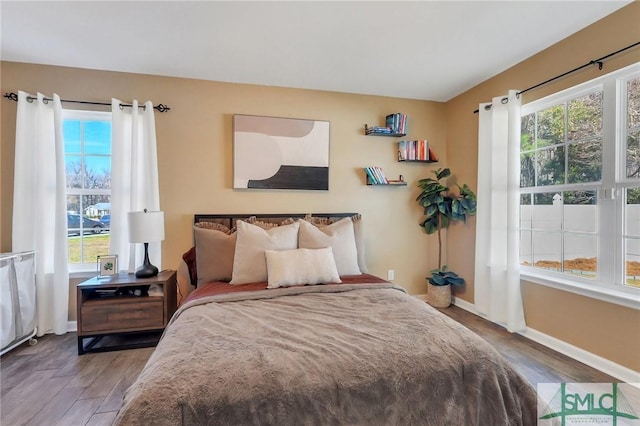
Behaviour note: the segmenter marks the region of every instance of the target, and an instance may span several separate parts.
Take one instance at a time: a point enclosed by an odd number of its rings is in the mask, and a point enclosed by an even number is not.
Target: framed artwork
[[[116,275],[118,274],[118,255],[98,255],[97,258],[98,273],[98,277],[102,277]]]
[[[324,190],[328,190],[329,162],[329,122],[312,120],[243,115],[235,114],[233,118],[234,152],[234,188],[257,189]]]

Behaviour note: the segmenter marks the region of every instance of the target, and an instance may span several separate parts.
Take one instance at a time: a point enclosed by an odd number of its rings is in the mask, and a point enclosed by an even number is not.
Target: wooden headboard
[[[345,217],[359,217],[358,213],[279,213],[272,214],[262,213],[256,214],[194,214],[194,224],[202,222],[209,222],[220,223],[230,229],[235,229],[237,220],[246,220],[254,216],[259,221],[279,224],[286,219],[292,218],[295,219],[311,217],[316,219],[325,219],[329,222],[334,222]],[[182,299],[188,295],[192,288],[196,286],[197,282],[191,270],[195,264],[195,246],[183,255],[184,266],[183,273],[179,281],[186,283],[180,294]]]
[[[213,222],[222,224],[226,226],[230,229],[234,228],[237,220],[245,220],[250,217],[254,217],[260,221],[272,223],[279,223],[288,218],[304,218],[310,215],[315,218],[326,218],[330,219],[335,218],[337,219],[356,215],[356,213],[312,213],[308,214],[300,213],[293,213],[287,214],[283,213],[271,214],[261,214],[194,214],[194,223],[205,222]]]

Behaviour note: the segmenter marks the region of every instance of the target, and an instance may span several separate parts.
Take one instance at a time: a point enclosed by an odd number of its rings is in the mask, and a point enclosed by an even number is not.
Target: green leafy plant
[[[456,184],[458,192],[453,192],[442,182],[452,174],[449,168],[433,170],[436,179],[430,178],[421,179],[418,184],[422,191],[415,200],[423,207],[426,218],[419,224],[427,234],[438,233],[438,269],[431,271],[431,277],[427,280],[433,285],[464,285],[464,280],[452,271],[448,271],[446,265],[442,266],[442,241],[441,230],[448,228],[452,221],[466,221],[467,216],[476,215],[476,194],[465,184],[461,186]]]
[[[433,285],[439,286],[452,285],[463,285],[465,280],[452,271],[448,271],[446,265],[444,265],[439,269],[435,269],[431,271],[432,276],[428,278],[428,282]]]

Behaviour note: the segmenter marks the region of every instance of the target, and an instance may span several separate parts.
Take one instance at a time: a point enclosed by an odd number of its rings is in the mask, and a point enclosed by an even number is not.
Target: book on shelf
[[[377,174],[378,177],[381,184],[388,184],[388,181],[382,169],[381,168],[376,166],[374,169]]]
[[[367,175],[369,182],[373,184],[377,184],[378,182],[374,173],[371,167],[365,167],[364,169]]]
[[[436,162],[438,161],[438,158],[435,153],[430,146],[429,148],[428,146],[429,160]]]
[[[428,161],[430,160],[435,161],[431,154],[433,153],[429,145],[427,140],[415,140],[411,141],[405,140],[398,142],[398,161]]]
[[[388,181],[383,171],[380,167],[374,166],[369,167],[365,167],[364,169],[368,177],[369,182],[373,184],[388,184]]]
[[[366,135],[373,134],[393,134],[392,129],[388,127],[383,127],[377,126],[375,127],[368,127],[366,131]]]
[[[393,113],[395,114],[390,114],[386,116],[385,122],[386,126],[392,129],[393,133],[402,134],[406,134],[407,115],[400,113]]]

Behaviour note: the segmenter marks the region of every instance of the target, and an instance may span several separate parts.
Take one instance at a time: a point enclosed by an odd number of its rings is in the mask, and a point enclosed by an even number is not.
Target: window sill
[[[69,271],[69,278],[72,279],[88,279],[96,276],[97,274],[98,273],[94,270],[90,271],[88,270],[84,270],[86,271]]]
[[[640,290],[636,293],[615,289],[607,288],[599,288],[592,284],[585,284],[564,278],[556,277],[545,274],[538,273],[530,268],[522,267],[520,275],[521,279],[530,282],[558,289],[576,294],[638,310],[640,310]]]

